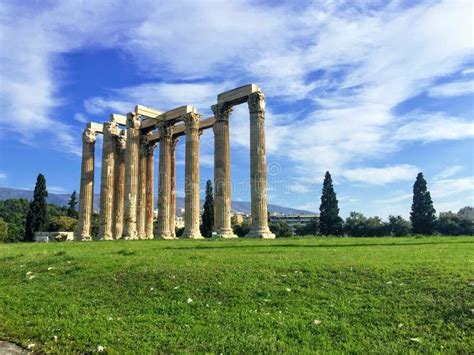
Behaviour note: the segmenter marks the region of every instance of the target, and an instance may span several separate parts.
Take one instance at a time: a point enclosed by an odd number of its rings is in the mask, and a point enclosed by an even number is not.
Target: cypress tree
[[[47,209],[46,198],[48,195],[46,188],[46,181],[44,175],[39,174],[35,186],[33,199],[30,204],[26,219],[25,228],[25,239],[28,241],[33,241],[35,232],[39,231],[43,231],[46,226],[47,222]]]
[[[214,210],[213,206],[214,202],[213,197],[213,190],[211,181],[207,179],[206,185],[205,200],[203,208],[201,231],[202,235],[206,237],[211,237],[214,223]]]
[[[77,219],[78,217],[77,208],[76,210],[77,202],[77,195],[75,189],[72,194],[68,203],[68,208],[66,213],[68,217],[74,218]]]
[[[338,199],[337,201],[336,193],[334,192],[332,180],[330,173],[326,172],[324,180],[321,198],[320,213],[320,219],[319,226],[320,234],[325,235],[342,235],[342,220],[339,214]]]
[[[421,171],[417,176],[417,177],[413,187],[413,203],[411,209],[410,217],[412,224],[412,231],[416,234],[432,235],[434,229],[436,218],[435,214],[436,212],[434,208],[430,193],[427,189],[427,183]]]

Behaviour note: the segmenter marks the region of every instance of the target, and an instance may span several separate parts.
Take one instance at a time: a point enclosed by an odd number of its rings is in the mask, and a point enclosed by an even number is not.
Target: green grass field
[[[193,351],[204,352],[365,352],[450,352],[471,353],[474,349],[474,237],[380,238],[308,238],[299,239],[212,241],[119,241],[109,242],[0,245],[0,339],[12,341],[24,346],[35,343],[34,352],[95,352],[100,346],[110,353],[137,352],[141,353]]]

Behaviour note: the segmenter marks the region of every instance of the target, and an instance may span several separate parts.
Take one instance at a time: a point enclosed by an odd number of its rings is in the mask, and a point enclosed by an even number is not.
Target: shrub
[[[400,216],[391,216],[393,215],[389,216],[389,220],[388,227],[390,235],[398,237],[405,236],[409,235],[411,230],[411,226],[410,222],[404,219]]]
[[[270,223],[269,227],[270,227],[271,232],[275,234],[277,238],[284,237],[291,237],[293,234],[292,230],[286,222],[277,222],[273,223]]]
[[[57,231],[64,231],[73,232],[76,227],[78,222],[77,219],[65,216],[57,216],[59,217],[54,217],[49,224],[48,229],[50,231],[56,232]]]

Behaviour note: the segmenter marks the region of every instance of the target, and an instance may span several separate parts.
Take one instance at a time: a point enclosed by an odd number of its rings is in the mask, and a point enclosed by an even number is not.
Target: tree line
[[[474,222],[470,219],[450,212],[442,213],[438,218],[422,172],[417,175],[413,188],[413,199],[409,221],[400,216],[390,216],[386,222],[378,217],[367,217],[360,213],[352,212],[344,221],[339,215],[338,201],[330,173],[326,172],[321,193],[320,216],[309,223],[299,226],[293,231],[286,222],[269,222],[270,229],[278,237],[288,237],[294,235],[307,235],[368,237],[389,236],[428,235],[436,234],[445,235],[474,235]],[[32,202],[25,199],[9,199],[0,201],[0,242],[33,241],[35,232],[42,231],[74,231],[78,219],[77,205],[78,201],[76,191],[73,192],[67,206],[58,206],[45,202],[48,195],[45,176],[39,173],[36,182]],[[209,179],[206,183],[205,201],[203,208],[201,232],[204,237],[212,237],[214,213],[214,201],[212,184]],[[238,223],[233,218],[233,230],[240,237],[246,236],[250,229],[250,223]],[[94,212],[92,220],[91,232],[92,238],[97,238],[99,227],[99,214]],[[182,234],[183,228],[177,228],[175,233],[178,237]]]
[[[7,199],[0,202],[0,242],[8,242],[33,241],[35,232],[48,231],[73,231],[77,224],[78,213],[77,210],[77,198],[76,191],[73,192],[67,206],[58,206],[53,204],[49,204],[45,201],[48,195],[45,176],[39,173],[36,182],[32,201],[23,198],[17,199]]]
[[[296,230],[297,235],[325,235],[363,237],[422,235],[440,234],[445,235],[474,235],[474,222],[470,219],[450,212],[441,214],[437,219],[436,212],[426,181],[421,171],[417,176],[413,188],[413,199],[409,221],[400,216],[389,216],[387,223],[378,217],[366,217],[362,214],[357,212],[351,212],[345,221],[339,216],[338,202],[330,173],[326,172],[322,189],[319,220],[313,222]]]
[[[417,175],[413,188],[413,200],[409,221],[400,216],[389,216],[387,223],[378,217],[366,217],[361,213],[353,212],[344,220],[340,217],[337,196],[334,190],[331,174],[326,172],[321,193],[320,216],[307,224],[298,226],[293,231],[286,222],[277,222],[269,223],[270,230],[278,237],[286,237],[294,235],[304,236],[309,235],[367,237],[394,236],[425,235],[439,234],[444,235],[474,235],[474,222],[470,219],[450,212],[441,214],[437,219],[431,196],[422,172]],[[234,232],[239,236],[245,236],[250,228],[249,223],[237,224],[233,224]]]

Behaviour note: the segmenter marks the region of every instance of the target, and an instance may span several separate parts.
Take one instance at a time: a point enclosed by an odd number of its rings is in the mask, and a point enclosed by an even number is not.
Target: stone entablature
[[[257,84],[250,84],[217,95],[217,103],[211,107],[214,116],[203,119],[192,105],[184,105],[168,111],[164,111],[137,104],[133,111],[125,115],[111,114],[109,121],[100,124],[92,122],[87,125],[83,134],[83,145],[79,215],[78,227],[75,233],[75,240],[91,240],[90,233],[93,205],[95,146],[97,134],[103,134],[102,155],[100,227],[99,236],[103,240],[120,239],[175,239],[175,193],[176,189],[175,166],[175,149],[179,137],[185,137],[185,197],[184,236],[193,239],[202,239],[199,228],[200,219],[199,188],[199,140],[203,131],[212,128],[214,133],[214,209],[215,235],[225,238],[236,238],[231,226],[230,155],[229,128],[233,106],[247,102],[250,116],[250,161],[252,224],[248,237],[275,238],[268,228],[267,211],[265,133],[264,129],[265,113],[265,96]],[[153,214],[154,151],[159,143],[158,204],[157,233],[153,235]]]

